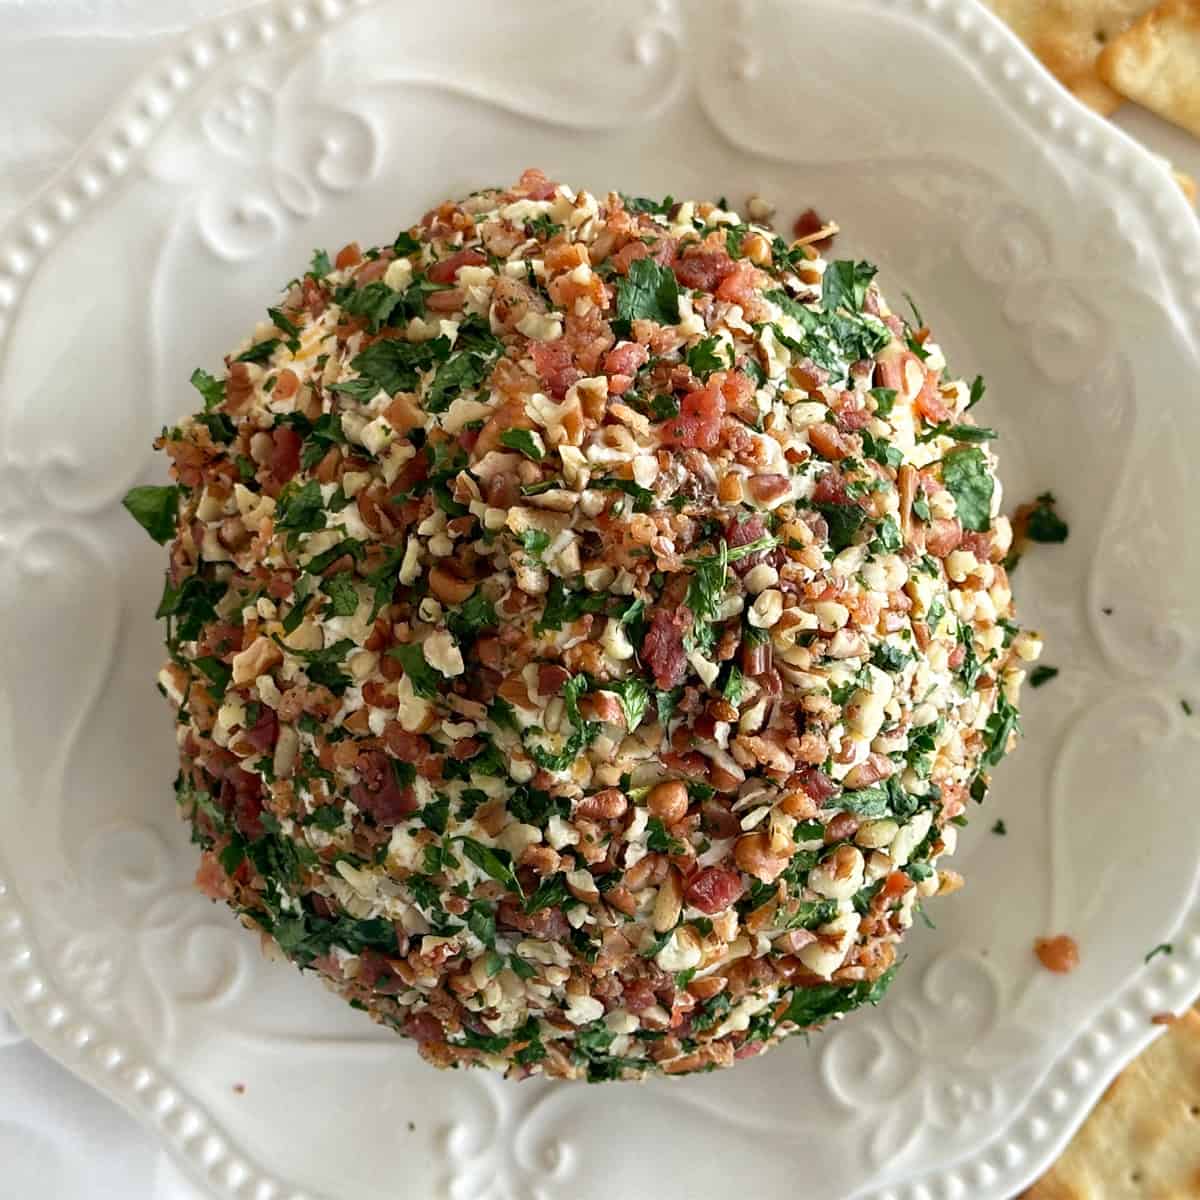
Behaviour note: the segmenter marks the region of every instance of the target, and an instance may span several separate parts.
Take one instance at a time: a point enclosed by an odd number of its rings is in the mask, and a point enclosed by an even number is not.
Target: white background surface
[[[142,69],[164,51],[182,31],[198,21],[247,6],[235,0],[160,0],[153,4],[121,0],[0,0],[0,53],[6,69],[0,73],[0,223],[69,160],[94,123]],[[135,1122],[19,1037],[0,1012],[0,1161],[5,1164],[6,1200],[193,1200],[198,1194],[181,1179]],[[1125,130],[1196,177],[1200,177],[1200,142],[1130,105],[1116,119]],[[29,1126],[43,1132],[44,1144],[30,1138]],[[67,1157],[54,1151],[58,1144],[72,1147]]]

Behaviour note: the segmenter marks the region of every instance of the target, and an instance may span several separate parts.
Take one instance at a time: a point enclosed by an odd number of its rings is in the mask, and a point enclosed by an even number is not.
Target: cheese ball
[[[1012,539],[988,443],[997,435],[972,420],[984,386],[952,378],[938,344],[889,309],[868,262],[823,257],[832,225],[790,241],[720,205],[578,192],[531,169],[513,186],[442,204],[383,248],[320,253],[215,374],[194,372],[203,409],[161,435],[174,483],[133,489],[125,506],[170,552],[162,602],[170,658],[158,680],[174,711],[181,764],[176,799],[203,851],[197,884],[369,1016],[415,1041],[429,1063],[597,1081],[721,1068],[881,998],[895,970],[897,946],[923,900],[961,885],[940,863],[1018,732],[1017,693],[1039,641],[1016,628],[1004,562]]]

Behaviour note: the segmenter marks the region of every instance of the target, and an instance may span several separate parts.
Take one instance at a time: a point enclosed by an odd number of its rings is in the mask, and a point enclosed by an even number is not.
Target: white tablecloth
[[[194,23],[250,5],[241,0],[0,0],[0,225],[72,156],[95,122],[132,79]],[[83,1085],[20,1036],[0,1010],[0,1156],[5,1200],[201,1200],[200,1196],[168,1163],[149,1135],[117,1107]],[[1129,104],[1116,119],[1127,132],[1200,179],[1200,142]]]

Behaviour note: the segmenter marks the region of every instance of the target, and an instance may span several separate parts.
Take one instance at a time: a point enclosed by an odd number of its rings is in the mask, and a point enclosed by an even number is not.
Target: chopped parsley
[[[523,531],[520,536],[521,548],[533,558],[540,560],[543,552],[547,549],[551,541],[549,533],[538,529],[530,528]]]
[[[876,273],[876,269],[871,263],[840,260],[829,263],[822,278],[822,306],[827,313],[842,307],[852,313],[859,313],[862,309],[868,287]]]
[[[1038,688],[1056,677],[1060,673],[1058,668],[1046,665],[1039,665],[1032,670],[1030,677],[1030,685],[1034,688]]]
[[[970,386],[969,400],[966,409],[968,411],[980,402],[984,397],[986,390],[986,386],[984,381],[981,376],[976,375]]]
[[[729,346],[716,336],[707,337],[688,349],[686,356],[687,365],[698,378],[705,379],[713,372],[726,369],[732,365],[728,360],[727,354],[721,353],[723,346]]]
[[[1058,515],[1056,509],[1056,500],[1053,493],[1047,492],[1038,496],[1034,506],[1027,516],[1025,530],[1026,534],[1031,540],[1041,543],[1061,543],[1067,540],[1069,533],[1069,527]]]
[[[993,429],[987,427],[968,424],[941,422],[928,429],[916,439],[920,443],[925,443],[940,437],[947,437],[961,443],[984,443],[998,438],[999,434]]]
[[[667,216],[675,203],[674,198],[668,194],[661,202],[650,198],[627,195],[620,192],[621,199],[625,209],[631,213],[643,213],[651,215]]]
[[[294,480],[286,485],[278,497],[275,515],[275,528],[297,535],[322,529],[326,527],[326,514],[320,484],[315,478],[301,485]]]
[[[481,630],[498,627],[499,621],[493,601],[481,589],[477,589],[457,610],[450,611],[447,617],[447,625],[456,638],[461,641],[468,639]]]
[[[462,845],[464,856],[491,878],[520,895],[524,895],[523,889],[513,870],[511,855],[502,849],[489,847],[472,838],[464,836],[457,836],[449,840]]]
[[[551,581],[543,612],[534,628],[537,633],[560,629],[576,620],[585,613],[602,612],[606,606],[606,596],[587,592],[569,591],[558,576],[554,576]]]
[[[176,517],[181,490],[177,485],[159,486],[148,485],[131,488],[121,501],[123,506],[157,543],[164,544],[172,539],[175,533]]]
[[[235,361],[260,364],[269,360],[280,343],[280,338],[271,338],[257,343],[236,357]]]
[[[646,712],[649,701],[649,690],[642,679],[633,676],[623,679],[606,682],[602,685],[602,689],[616,694],[624,716],[627,730],[632,733],[641,722]]]
[[[381,389],[391,395],[400,391],[415,391],[419,385],[421,373],[446,360],[450,353],[450,341],[444,335],[425,342],[413,343],[392,338],[374,342],[351,361],[351,367],[374,388],[366,398]],[[347,384],[334,384],[333,391],[349,391]]]
[[[985,731],[985,751],[981,758],[982,764],[986,767],[995,767],[1007,753],[1008,743],[1012,734],[1020,729],[1019,713],[1002,691],[998,695],[996,709],[986,722]]]
[[[980,449],[972,447],[956,447],[946,453],[942,460],[943,483],[955,499],[959,520],[965,529],[982,532],[989,530],[991,505],[994,489],[994,480],[988,469],[986,458]]]

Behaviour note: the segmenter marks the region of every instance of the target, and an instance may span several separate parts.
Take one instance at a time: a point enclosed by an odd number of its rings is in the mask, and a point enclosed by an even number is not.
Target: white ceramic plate
[[[1200,907],[1196,904],[1198,730],[1179,702],[1200,703],[1200,547],[1188,483],[1199,435],[1200,234],[1162,168],[1120,134],[1064,99],[997,22],[968,0],[814,0],[678,6],[659,0],[348,5],[326,0],[272,5],[199,32],[135,87],[70,170],[0,236],[0,994],[36,1041],[156,1128],[184,1167],[218,1196],[586,1200],[616,1194],[690,1200],[738,1186],[749,1195],[914,1200],[1008,1197],[1050,1161],[1112,1073],[1152,1036],[1151,1014],[1184,1006],[1200,987]],[[251,937],[189,889],[195,856],[173,814],[171,722],[151,684],[162,651],[152,618],[162,558],[118,508],[124,489],[154,472],[148,445],[160,426],[192,405],[185,379],[196,363],[212,365],[317,245],[382,241],[442,196],[510,178],[531,163],[576,184],[648,194],[772,196],[786,219],[810,203],[843,223],[839,252],[874,258],[889,292],[914,291],[960,373],[984,372],[1010,498],[1054,488],[1072,525],[1065,546],[1035,549],[1016,575],[1022,617],[1045,628],[1058,679],[1028,697],[1025,739],[959,851],[970,885],[909,940],[908,959],[885,1005],[727,1074],[625,1087],[506,1083],[483,1074],[441,1074],[290,969],[263,961]],[[1081,942],[1082,967],[1064,979],[1039,970],[1030,951],[1034,936],[1067,931]],[[1164,940],[1175,952],[1142,962]],[[1008,837],[987,833],[1002,814]]]

